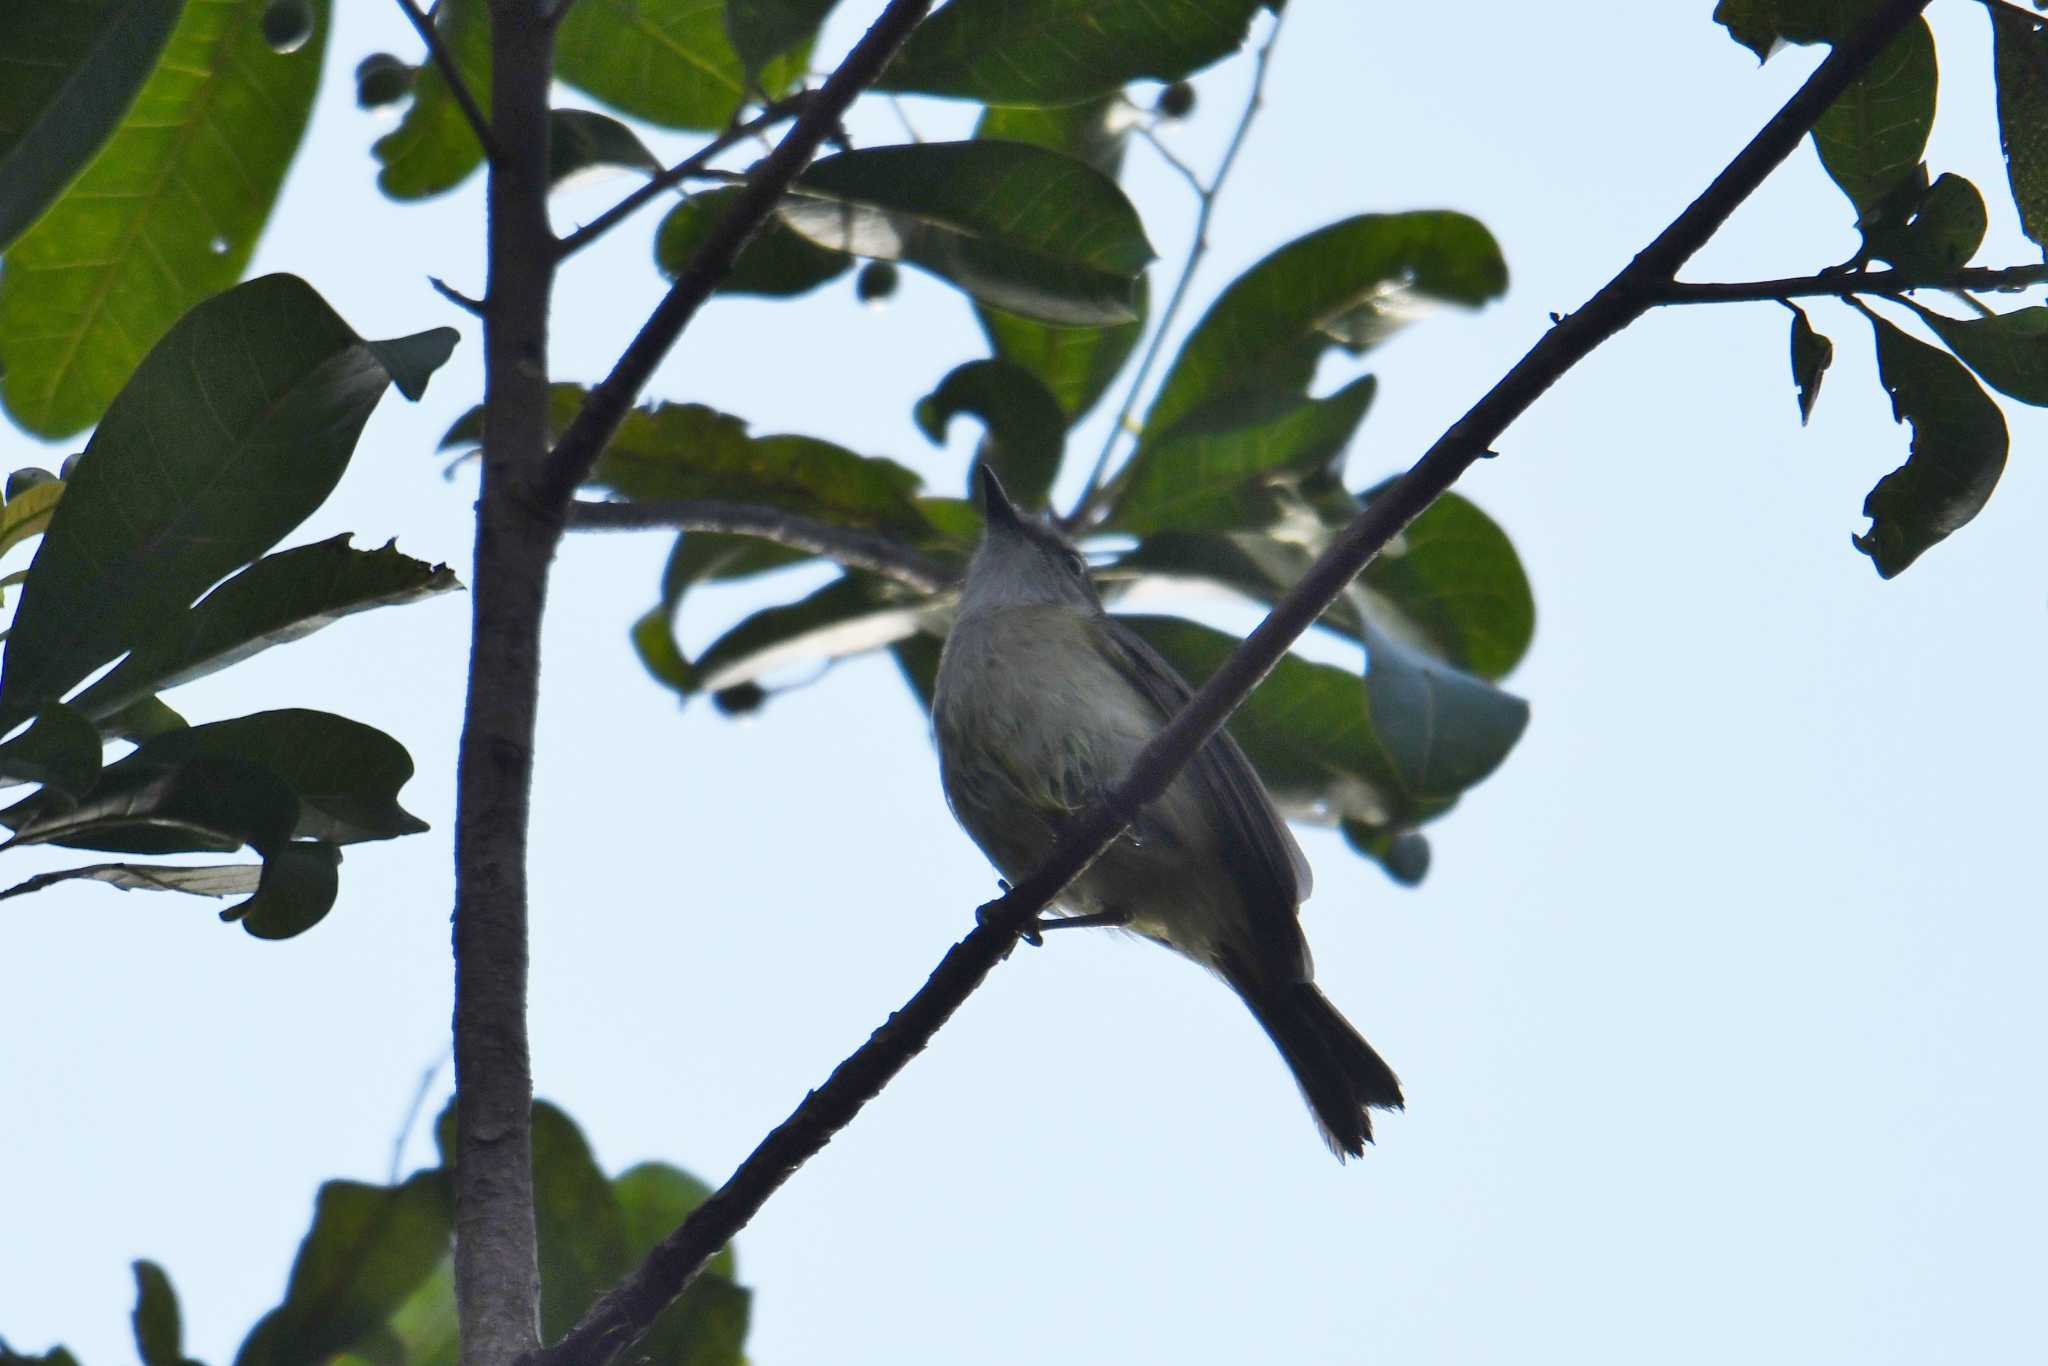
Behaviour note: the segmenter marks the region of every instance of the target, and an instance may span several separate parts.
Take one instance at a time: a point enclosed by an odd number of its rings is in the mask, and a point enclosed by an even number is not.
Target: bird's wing
[[[1199,786],[1229,828],[1218,832],[1232,872],[1253,912],[1260,950],[1278,967],[1298,971],[1306,954],[1297,921],[1298,904],[1310,894],[1312,879],[1308,863],[1243,751],[1225,730],[1217,732],[1182,772]],[[1108,640],[1129,666],[1128,673],[1165,720],[1181,710],[1193,692],[1172,666],[1130,628],[1106,616],[1102,620]]]

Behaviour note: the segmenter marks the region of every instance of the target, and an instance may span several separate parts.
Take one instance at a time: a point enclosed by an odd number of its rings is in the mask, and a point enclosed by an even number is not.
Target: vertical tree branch
[[[1153,800],[1362,568],[1492,446],[1502,432],[1573,366],[1651,307],[1679,269],[1794,148],[1826,108],[1930,0],[1890,0],[1855,37],[1842,43],[1701,195],[1579,311],[1562,319],[1404,474],[1373,499],[1260,625],[1141,753],[1122,782],[1068,826],[1045,865],[981,911],[979,926],[949,951],[927,982],[744,1160],[732,1176],[539,1361],[543,1366],[605,1366],[618,1357],[803,1163],[816,1154],[913,1058],[1012,947],[1025,926]]]
[[[555,255],[547,213],[548,109],[554,29],[544,0],[493,0],[493,125],[499,144],[488,183],[488,288],[485,303],[485,437],[472,590],[472,650],[457,782],[454,1045],[458,1116],[455,1279],[463,1366],[505,1366],[538,1345],[539,1288],[530,1145],[531,1073],[526,1025],[527,891],[525,864],[538,684],[539,630],[549,566],[560,532],[560,517],[534,501],[533,488],[547,449],[547,313]]]

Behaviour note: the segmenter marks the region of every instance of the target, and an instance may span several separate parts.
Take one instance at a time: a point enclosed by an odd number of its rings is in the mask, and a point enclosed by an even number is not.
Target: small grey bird
[[[944,791],[959,822],[1007,879],[1022,880],[1045,861],[1063,824],[1123,777],[1136,755],[1190,696],[1189,685],[1147,644],[1105,612],[1081,554],[1054,531],[1017,512],[986,465],[980,481],[986,524],[939,667],[933,713]],[[1368,1107],[1399,1109],[1403,1099],[1396,1075],[1318,990],[1297,912],[1312,883],[1309,867],[1245,755],[1226,734],[1217,734],[1127,832],[1061,894],[1062,917],[1041,926],[1115,925],[1169,947],[1215,972],[1240,995],[1289,1065],[1328,1145],[1339,1157],[1360,1155],[1372,1135]]]

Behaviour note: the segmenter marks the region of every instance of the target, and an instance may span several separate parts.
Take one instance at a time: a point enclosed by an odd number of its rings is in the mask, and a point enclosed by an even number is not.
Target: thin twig
[[[1923,273],[1898,270],[1825,272],[1813,275],[1746,282],[1669,283],[1659,287],[1651,303],[1661,305],[1770,301],[1802,297],[1847,297],[1864,294],[1886,296],[1917,290],[2013,291],[2048,281],[2048,263],[2001,268],[1969,267],[1930,277]]]
[[[771,507],[714,500],[659,500],[624,502],[577,500],[568,505],[566,524],[570,530],[625,530],[657,528],[752,536],[827,557],[841,564],[878,574],[922,592],[935,593],[955,585],[958,579],[935,559],[880,533],[842,527]]]
[[[838,132],[842,117],[855,98],[870,85],[931,7],[933,0],[890,0],[876,21],[809,102],[775,149],[759,162],[723,217],[675,276],[671,287],[607,376],[591,393],[548,458],[544,481],[537,492],[545,506],[564,507],[668,350],[819,148]]]
[[[429,275],[428,280],[431,287],[444,298],[463,310],[481,318],[485,312],[485,306],[482,300],[476,299],[457,290],[438,277]]]
[[[431,1089],[443,1066],[449,1061],[450,1052],[445,1050],[422,1072],[401,1123],[394,1136],[387,1184],[397,1186],[402,1167],[404,1151]]]
[[[1167,146],[1152,127],[1140,124],[1132,130],[1174,171],[1186,182],[1199,198],[1205,198],[1212,193],[1191,166]]]
[[[662,192],[705,171],[711,161],[739,143],[773,125],[800,114],[813,97],[813,92],[803,91],[768,106],[752,119],[731,127],[696,152],[650,179],[591,221],[561,239],[555,250],[559,261],[586,247]]]
[[[1653,306],[1655,294],[1796,147],[1822,113],[1929,0],[1892,0],[1854,37],[1840,45],[1701,195],[1579,311],[1562,319],[1471,409],[1353,520],[1260,625],[1143,750],[1122,782],[1069,825],[1043,867],[979,911],[977,927],[947,953],[928,981],[743,1161],[730,1178],[555,1346],[534,1355],[539,1366],[605,1366],[632,1343],[787,1179],[822,1148],[915,1056],[1014,945],[1026,925],[1151,802],[1364,566],[1473,463],[1489,454],[1495,438],[1574,365]]]
[[[1080,525],[1104,487],[1104,480],[1117,445],[1125,431],[1140,394],[1175,319],[1186,298],[1193,277],[1209,246],[1208,233],[1215,206],[1263,102],[1263,91],[1274,47],[1279,37],[1286,11],[1276,9],[1271,27],[1256,55],[1248,98],[1212,180],[1205,186],[1175,158],[1168,158],[1193,184],[1199,199],[1191,245],[1181,271],[1080,496],[1063,524],[1070,529]]]
[[[469,88],[454,58],[431,19],[415,0],[396,0],[422,39],[433,62],[440,71],[459,107],[474,131],[487,162],[496,162],[498,155],[495,140],[489,123]]]

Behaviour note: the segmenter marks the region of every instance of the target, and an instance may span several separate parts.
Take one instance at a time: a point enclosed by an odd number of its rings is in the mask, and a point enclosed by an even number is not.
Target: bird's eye
[[[1088,572],[1087,562],[1078,550],[1069,549],[1064,552],[1064,561],[1069,571],[1077,577],[1085,580]]]

